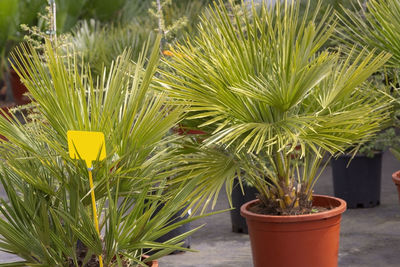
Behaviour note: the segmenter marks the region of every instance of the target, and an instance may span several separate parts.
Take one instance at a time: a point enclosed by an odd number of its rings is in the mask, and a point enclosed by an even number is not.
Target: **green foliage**
[[[121,11],[121,23],[130,23],[134,21],[137,21],[146,17],[148,17],[148,9],[150,8],[152,0],[129,0],[131,1],[126,1],[124,6],[122,10]]]
[[[36,42],[35,47],[39,47],[48,35],[52,34],[50,24],[52,13],[50,12],[52,2],[56,3],[56,28],[58,34],[67,33],[76,26],[79,21],[92,19],[105,24],[119,23],[123,21],[129,23],[133,21],[137,22],[139,18],[146,18],[146,9],[149,5],[150,1],[134,1],[120,0],[111,2],[107,0],[98,0],[94,1],[82,0],[72,1],[54,0],[2,0],[0,3],[0,50],[2,55],[7,55],[17,42],[22,40],[23,32],[29,36],[25,39],[30,42]],[[146,28],[149,32],[152,29]],[[18,25],[22,25],[21,30]],[[129,21],[127,18],[129,12]]]
[[[5,58],[10,48],[10,39],[16,26],[16,17],[18,10],[18,1],[14,0],[0,0],[0,79],[4,78],[3,77],[3,73],[7,67],[7,63]]]
[[[78,58],[77,62],[83,62],[90,65],[93,76],[101,75],[105,68],[109,70],[113,61],[127,49],[130,49],[130,59],[136,62],[142,50],[143,45],[147,42],[153,43],[155,34],[151,35],[149,28],[137,23],[123,24],[101,25],[100,22],[93,20],[81,22],[71,33],[61,36],[62,40],[59,45],[63,46],[64,53],[68,54],[71,49],[76,52]],[[148,53],[146,57],[150,55]]]
[[[19,19],[18,26],[21,24],[31,25],[35,25],[38,24],[38,13],[44,9],[48,1],[46,0],[19,0]]]
[[[163,71],[160,88],[168,92],[178,105],[190,105],[188,119],[194,120],[199,128],[210,134],[204,142],[204,148],[217,146],[235,151],[236,155],[249,154],[248,158],[262,158],[269,164],[262,175],[254,171],[251,160],[244,169],[261,194],[260,198],[265,206],[279,214],[298,214],[311,205],[313,187],[318,176],[322,158],[325,153],[333,154],[343,152],[353,144],[367,142],[379,129],[381,124],[388,120],[389,98],[383,94],[371,94],[375,89],[365,82],[367,78],[383,65],[391,57],[383,53],[377,55],[363,51],[358,54],[354,51],[344,58],[340,51],[320,50],[335,31],[336,22],[330,13],[325,13],[316,20],[320,5],[311,13],[308,8],[300,17],[300,3],[296,1],[277,2],[274,7],[268,8],[264,3],[260,6],[236,6],[219,2],[201,20],[198,37],[176,45],[171,57],[164,63],[173,71]],[[214,165],[205,163],[203,169],[212,169]],[[302,171],[298,167],[301,161],[303,165]],[[207,190],[216,190],[210,185]]]
[[[16,25],[16,17],[18,10],[18,1],[12,0],[1,0],[0,3],[0,47],[4,47],[6,44],[7,39],[10,34],[15,27]]]
[[[44,6],[47,0],[1,0],[0,3],[0,78],[1,80],[3,75],[8,69],[8,59],[9,53],[16,44],[22,40],[22,35],[19,28],[19,24],[28,24],[32,25],[37,23],[37,14]]]
[[[70,30],[81,20],[86,20],[93,19],[105,23],[117,23],[122,21],[124,15],[127,16],[126,12],[130,12],[128,21],[132,20],[137,16],[142,16],[145,14],[144,9],[147,4],[146,1],[130,0],[116,0],[112,1],[106,0],[84,0],[70,1],[56,0],[57,10],[57,27],[59,33],[64,33]]]
[[[69,33],[62,35],[60,45],[64,46],[64,50],[74,49],[77,53],[78,58],[91,66],[92,75],[96,76],[103,72],[104,68],[109,69],[113,61],[126,49],[130,49],[131,60],[136,61],[142,49],[143,44],[148,41],[154,42],[154,32],[163,32],[163,48],[167,44],[173,44],[178,38],[184,38],[185,34],[194,34],[194,26],[198,21],[198,15],[209,1],[162,1],[161,9],[158,13],[156,2],[146,1],[140,3],[133,1],[126,5],[126,10],[121,14],[122,22],[118,23],[106,24],[94,19],[79,22],[75,28]],[[131,15],[127,17],[127,12]]]
[[[318,13],[317,17],[322,17],[322,14],[330,9],[332,9],[336,12],[343,14],[344,14],[343,9],[345,8],[351,10],[355,9],[355,6],[358,6],[359,0],[323,0],[325,1],[321,1],[321,5],[319,15]],[[301,11],[302,13],[302,10],[306,9],[307,4],[308,0],[301,0],[302,4]],[[315,7],[311,7],[312,12],[313,10],[317,5],[313,6]]]
[[[87,16],[98,18],[100,20],[106,20],[117,16],[119,11],[120,13],[122,9],[127,1],[125,0],[106,1],[102,0],[91,0],[93,1],[89,1],[88,5],[86,7],[90,12],[91,16]]]
[[[56,12],[57,32],[60,33],[66,32],[74,26],[80,18],[86,7],[86,6],[90,1],[85,0],[67,1],[59,0],[55,0],[56,6]],[[54,2],[54,0],[48,2]]]
[[[348,47],[352,47],[355,43],[357,50],[361,50],[367,47],[371,50],[375,49],[377,53],[384,51],[392,54],[392,56],[388,63],[391,67],[398,68],[400,60],[400,48],[398,40],[400,40],[400,20],[398,19],[400,15],[400,2],[396,0],[371,0],[366,3],[365,7],[360,3],[357,10],[353,11],[348,9],[344,9],[342,14],[337,14],[344,26],[340,28],[339,32],[343,41]]]
[[[323,0],[320,7],[317,5],[313,5],[310,7],[310,11],[312,14],[315,10],[314,9],[318,7],[319,9],[315,20],[318,22],[322,19],[324,14],[327,12],[334,12],[343,16],[346,16],[343,10],[345,8],[349,10],[355,10],[358,5],[359,0]],[[335,49],[340,45],[341,45],[341,41],[333,36],[333,38],[331,38],[323,45],[322,49],[330,48]],[[308,0],[301,0],[300,15],[307,9]]]
[[[159,7],[156,1],[152,1],[152,5],[149,11],[150,15],[153,16],[153,28],[157,28],[163,35],[165,42],[173,45],[176,40],[182,40],[189,36],[194,36],[196,33],[196,26],[199,21],[199,16],[201,13],[212,1],[208,0],[200,0],[196,1],[184,0],[167,0],[161,1]]]
[[[377,134],[371,141],[367,142],[361,146],[358,152],[359,154],[364,155],[368,157],[373,157],[377,151],[378,152],[384,151],[390,148],[396,147],[400,147],[400,138],[396,133],[395,128],[389,128],[380,133]]]
[[[135,64],[131,63],[129,52],[123,53],[108,71],[94,80],[88,67],[78,67],[77,59],[72,52],[66,55],[59,53],[59,49],[47,42],[43,54],[38,54],[33,48],[21,47],[15,56],[16,68],[34,100],[33,105],[28,111],[27,124],[22,124],[14,117],[0,117],[0,134],[6,137],[9,141],[2,141],[0,147],[2,157],[0,172],[0,178],[5,188],[9,201],[1,200],[0,215],[0,250],[17,255],[24,259],[17,266],[84,266],[95,255],[103,254],[104,266],[122,266],[122,262],[128,266],[143,265],[141,257],[145,249],[156,252],[147,261],[160,257],[180,248],[182,241],[191,231],[163,243],[156,243],[156,239],[173,229],[194,219],[195,217],[168,225],[172,216],[188,205],[190,195],[197,183],[197,178],[180,171],[180,162],[175,161],[175,148],[166,145],[177,140],[175,136],[167,135],[168,131],[182,118],[183,108],[171,106],[166,101],[166,96],[149,90],[157,64],[159,54],[158,39],[147,61],[145,57],[146,47]],[[108,157],[103,161],[94,163],[94,184],[102,238],[98,236],[94,228],[90,205],[90,194],[87,169],[84,162],[71,159],[68,154],[66,133],[69,130],[101,131],[105,134]],[[79,241],[88,252],[82,258]],[[30,58],[21,56],[30,53]],[[1,266],[10,266],[10,262]]]
[[[384,82],[388,88],[391,88],[391,92],[388,92],[394,100],[393,108],[394,112],[393,125],[398,128],[399,127],[398,118],[399,109],[400,102],[398,92],[399,81],[398,72],[400,65],[400,48],[399,44],[400,36],[400,5],[399,1],[391,0],[384,0],[380,1],[372,0],[367,2],[365,6],[359,4],[357,12],[346,9],[344,11],[345,15],[340,15],[339,17],[344,26],[340,29],[340,33],[343,40],[347,47],[356,44],[359,51],[365,47],[370,50],[374,49],[377,53],[381,51],[385,51],[392,54],[391,58],[388,62],[388,69],[386,69]],[[394,136],[383,137],[392,141],[387,144],[397,156],[396,152],[400,146],[397,135],[393,134]],[[370,146],[375,147],[374,142]]]

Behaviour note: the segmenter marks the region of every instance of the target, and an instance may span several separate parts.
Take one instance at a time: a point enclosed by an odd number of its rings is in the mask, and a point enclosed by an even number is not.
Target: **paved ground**
[[[397,192],[391,180],[391,174],[400,168],[400,162],[396,161],[389,153],[385,153],[383,159],[381,201],[381,205],[376,208],[347,210],[343,215],[339,256],[339,267],[399,267],[400,263],[398,256],[400,252],[400,205],[397,199]],[[192,236],[191,247],[199,251],[195,253],[184,253],[177,255],[171,255],[160,259],[160,267],[252,267],[252,260],[248,235],[232,233],[229,213],[222,213],[194,222],[193,226],[207,224]],[[317,184],[316,193],[333,195],[331,172],[329,165]],[[222,193],[216,209],[223,209],[228,208],[226,196]],[[18,258],[0,252],[0,263]]]

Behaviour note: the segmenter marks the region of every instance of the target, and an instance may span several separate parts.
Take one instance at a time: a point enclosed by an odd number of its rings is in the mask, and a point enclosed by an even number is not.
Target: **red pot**
[[[12,69],[10,71],[10,81],[12,89],[14,100],[17,105],[23,105],[29,103],[30,101],[29,97],[24,94],[28,92],[28,91],[24,84],[21,82],[20,78],[16,72]]]
[[[189,129],[183,126],[179,125],[179,126],[173,129],[174,132],[180,135],[204,135],[207,133],[203,131],[202,130],[194,129]]]
[[[392,179],[395,184],[397,188],[399,199],[399,203],[400,201],[400,171],[398,171],[392,174]]]
[[[250,207],[256,204],[260,200],[255,200],[248,202],[241,207],[241,213],[246,219],[251,243],[254,267],[337,267],[341,215],[346,209],[346,201],[329,196],[313,195],[313,205],[329,208],[331,210],[312,214],[305,215],[283,216],[266,215],[258,214],[249,211]]]

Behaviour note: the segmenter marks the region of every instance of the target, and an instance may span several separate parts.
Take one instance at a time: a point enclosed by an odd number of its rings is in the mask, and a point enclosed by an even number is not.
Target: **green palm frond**
[[[173,54],[165,63],[172,71],[162,71],[163,78],[159,80],[161,90],[168,92],[177,105],[190,104],[188,120],[193,120],[198,127],[207,131],[210,135],[204,142],[204,146],[212,148],[216,145],[240,153],[245,152],[256,156],[262,153],[266,155],[273,172],[266,175],[275,186],[281,201],[295,185],[294,170],[297,163],[292,160],[292,154],[299,148],[301,158],[307,160],[309,153],[317,153],[317,158],[321,158],[324,150],[332,154],[344,151],[356,143],[362,143],[369,139],[388,118],[389,98],[373,89],[366,79],[390,58],[389,54],[364,51],[353,51],[345,58],[340,51],[320,50],[335,31],[336,21],[328,11],[316,20],[319,4],[312,14],[307,7],[304,16],[300,16],[300,1],[279,1],[270,9],[266,4],[237,6],[219,1],[199,25],[199,35],[194,41],[189,39],[175,47]],[[309,181],[309,177],[301,177],[300,182]],[[313,164],[320,164],[319,160],[312,159]],[[296,205],[291,202],[280,206]],[[260,191],[267,191],[259,186]]]
[[[225,7],[222,5],[217,7],[212,20],[203,22],[201,35],[193,45],[189,40],[184,46],[178,46],[173,59],[169,63],[183,78],[176,78],[164,73],[171,80],[162,82],[169,87],[176,87],[168,91],[176,98],[189,101],[192,105],[192,110],[197,113],[192,118],[206,120],[200,126],[215,125],[215,133],[207,142],[232,145],[240,140],[238,148],[249,147],[248,152],[258,152],[266,146],[278,146],[278,150],[284,149],[288,144],[298,144],[300,135],[306,140],[306,132],[312,132],[325,120],[324,113],[332,117],[333,113],[324,111],[340,102],[366,80],[390,56],[382,54],[374,59],[372,53],[363,52],[353,63],[349,58],[343,62],[339,53],[316,52],[332,33],[333,29],[326,24],[316,25],[308,21],[299,19],[295,5],[285,7],[286,16],[275,18],[274,13],[263,6],[259,16],[254,6],[252,17],[248,14],[241,18],[234,13],[235,22],[231,20]],[[301,104],[307,102],[310,97],[319,99],[320,106],[315,105],[307,113]],[[345,100],[352,103],[362,96],[360,92]],[[278,33],[278,29],[286,29],[286,35]],[[367,57],[361,62],[361,56]]]
[[[145,251],[153,250],[155,254],[150,259],[162,256],[178,248],[189,232],[163,243],[155,242],[158,237],[196,218],[193,216],[178,223],[171,223],[172,217],[187,207],[197,182],[194,176],[180,170],[175,146],[169,145],[180,138],[169,134],[170,129],[182,119],[184,108],[170,105],[165,94],[156,93],[150,89],[158,63],[159,51],[159,38],[147,58],[148,47],[144,47],[137,62],[132,62],[128,51],[122,54],[112,66],[110,70],[95,78],[91,74],[90,67],[79,65],[73,51],[66,55],[47,42],[42,55],[28,46],[23,46],[16,52],[15,61],[21,78],[29,90],[33,103],[24,115],[26,123],[20,123],[15,116],[0,116],[0,134],[8,139],[0,144],[2,158],[0,176],[9,201],[2,200],[0,210],[0,249],[19,256],[26,261],[16,264],[23,266],[80,266],[78,262],[88,263],[92,255],[103,254],[104,266],[120,266],[122,259],[135,266],[144,264],[141,257]],[[73,160],[68,155],[67,130],[101,131],[105,134],[108,157],[101,162],[95,162],[93,168],[94,184],[102,238],[98,236],[94,226],[90,205],[90,192],[87,169],[83,161]]]
[[[192,201],[190,207],[194,213],[199,210],[202,214],[210,204],[213,209],[215,206],[220,190],[225,187],[229,197],[231,194],[233,181],[236,174],[240,174],[240,170],[241,163],[239,157],[223,149],[218,148],[212,149],[206,149],[200,148],[198,144],[194,143],[188,144],[187,142],[180,152],[178,149],[180,161],[189,163],[185,166],[177,166],[182,171],[186,171],[195,176],[198,177],[196,188],[192,191],[191,196]]]
[[[349,47],[356,45],[359,50],[366,48],[370,49],[375,49],[379,52],[385,51],[392,54],[392,58],[386,63],[392,67],[396,68],[399,66],[400,56],[400,46],[398,41],[400,38],[400,20],[398,19],[400,15],[400,3],[395,0],[370,0],[372,1],[367,1],[365,6],[360,4],[356,6],[356,10],[343,9],[342,13],[337,14],[343,25],[338,32],[340,35],[342,41]]]
[[[68,56],[72,50],[78,55],[76,60],[78,64],[89,64],[91,68],[91,75],[96,76],[101,75],[105,67],[108,72],[113,62],[126,50],[129,50],[129,57],[135,62],[137,61],[144,45],[151,40],[152,44],[155,40],[154,35],[149,35],[154,31],[147,21],[133,22],[122,24],[102,24],[98,21],[92,20],[80,22],[71,32],[63,35],[59,38],[62,40],[64,53]]]

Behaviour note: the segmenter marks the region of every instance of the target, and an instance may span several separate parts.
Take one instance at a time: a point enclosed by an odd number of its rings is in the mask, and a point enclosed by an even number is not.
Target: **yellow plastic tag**
[[[76,159],[80,157],[81,159],[85,160],[88,168],[92,167],[92,161],[105,159],[106,155],[105,140],[103,132],[79,131],[68,131],[67,134],[69,154],[71,158]]]

